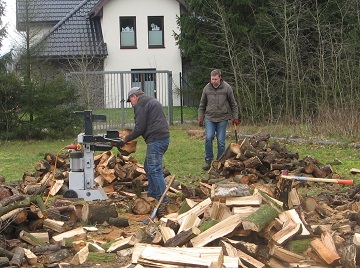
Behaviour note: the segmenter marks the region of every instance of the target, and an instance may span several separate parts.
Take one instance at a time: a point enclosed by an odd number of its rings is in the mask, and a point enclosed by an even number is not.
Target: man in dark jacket
[[[170,138],[169,126],[161,104],[158,100],[152,97],[144,95],[144,92],[138,87],[134,87],[129,90],[127,102],[131,102],[134,109],[134,113],[135,125],[133,131],[124,138],[125,143],[141,136],[143,137],[147,145],[146,155],[144,165],[148,180],[148,196],[159,200],[166,187],[163,171],[163,155],[168,149]],[[166,205],[168,201],[168,197],[166,195],[157,212],[157,217],[160,218],[166,214]]]
[[[211,163],[214,158],[213,151],[213,141],[216,133],[217,143],[217,158],[218,160],[225,150],[226,128],[227,128],[228,120],[232,119],[234,124],[238,125],[238,107],[231,86],[226,82],[222,80],[221,71],[216,69],[211,72],[211,81],[204,87],[201,98],[198,110],[198,122],[201,127],[205,124],[205,164],[203,167],[204,171],[210,169]]]

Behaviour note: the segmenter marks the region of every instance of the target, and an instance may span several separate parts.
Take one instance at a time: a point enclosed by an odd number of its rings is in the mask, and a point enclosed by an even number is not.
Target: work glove
[[[198,120],[198,125],[201,127],[203,127],[203,120]]]
[[[237,119],[236,118],[233,122],[233,123],[236,127],[239,123],[239,120]]]

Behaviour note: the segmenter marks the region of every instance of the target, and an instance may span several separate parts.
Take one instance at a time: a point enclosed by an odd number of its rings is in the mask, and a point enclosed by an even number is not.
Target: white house
[[[184,1],[169,0],[35,0],[16,0],[17,30],[24,31],[27,23],[33,31],[38,33],[36,48],[38,58],[43,58],[52,62],[54,66],[61,68],[65,72],[73,71],[75,65],[70,66],[73,61],[86,59],[93,64],[86,71],[123,72],[132,71],[131,77],[124,79],[120,82],[113,82],[120,80],[105,77],[104,88],[111,84],[111,94],[106,94],[105,105],[117,108],[117,104],[108,104],[110,100],[121,98],[117,103],[123,101],[130,86],[140,86],[146,93],[151,94],[165,90],[161,85],[161,75],[157,73],[149,74],[149,72],[170,71],[173,75],[173,91],[178,85],[179,81],[178,77],[182,70],[182,60],[180,50],[174,39],[174,33],[179,31],[176,21],[177,17],[184,6]],[[174,98],[175,105],[179,102]],[[168,103],[163,99],[164,105]]]

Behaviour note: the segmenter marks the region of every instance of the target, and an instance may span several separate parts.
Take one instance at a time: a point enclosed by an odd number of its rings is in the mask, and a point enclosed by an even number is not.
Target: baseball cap
[[[133,87],[129,90],[128,95],[127,102],[130,102],[130,96],[134,94],[142,92],[140,88],[138,87]]]

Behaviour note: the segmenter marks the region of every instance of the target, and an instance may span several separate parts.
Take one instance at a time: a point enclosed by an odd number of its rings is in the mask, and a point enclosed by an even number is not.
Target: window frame
[[[120,16],[119,18],[120,36],[120,49],[136,49],[137,47],[137,37],[136,20],[136,16]],[[122,23],[126,23],[122,21],[125,20],[133,20],[133,25],[134,41],[134,45],[122,45],[122,33],[126,33],[122,31],[123,27]]]
[[[148,29],[147,34],[148,32],[148,47],[149,49],[156,48],[165,48],[164,31],[164,16],[148,16],[147,19],[147,23]],[[160,20],[161,24],[160,22],[161,39],[162,43],[159,45],[150,45],[150,37],[152,30],[151,24],[154,23],[154,19],[157,20],[161,19]],[[157,22],[156,20],[155,22]]]

